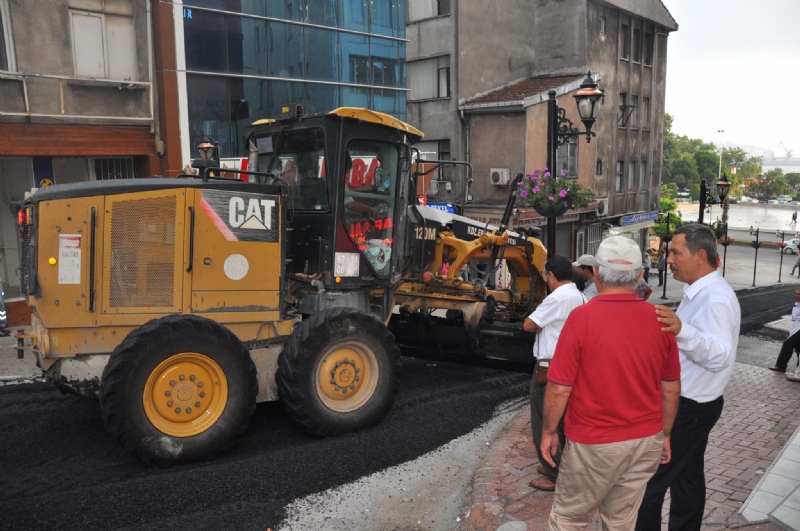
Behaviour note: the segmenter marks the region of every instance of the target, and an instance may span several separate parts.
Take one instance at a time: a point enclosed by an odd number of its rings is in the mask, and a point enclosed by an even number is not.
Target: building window
[[[102,78],[118,80],[136,80],[135,37],[131,3],[127,1],[107,2],[100,0],[86,0],[79,3],[84,9],[69,9],[72,34],[72,47],[75,75],[79,77]]]
[[[408,0],[408,18],[409,22],[440,16],[450,15],[450,0]]]
[[[633,62],[641,62],[641,29],[635,28],[633,32]]]
[[[95,179],[100,180],[129,179],[135,178],[133,159],[132,157],[119,157],[117,158],[100,158],[94,159]]]
[[[654,44],[652,31],[646,31],[644,37],[644,64],[648,66],[652,66]]]
[[[13,37],[8,2],[7,0],[0,0],[0,71],[16,71]]]
[[[598,176],[602,176],[603,172],[603,166],[602,161],[603,160],[599,159],[596,162],[596,175]]]
[[[615,192],[622,192],[622,181],[623,173],[624,161],[617,161],[616,165]]]
[[[600,34],[605,35],[606,33],[606,17],[605,17],[600,16],[598,21],[599,31]]]
[[[647,163],[645,160],[641,160],[639,167],[639,190],[645,190],[645,176]]]
[[[627,93],[620,93],[619,96],[618,127],[625,127],[626,123],[627,101]]]
[[[623,59],[628,59],[630,51],[629,52],[630,42],[630,30],[628,25],[622,23],[620,31],[620,41],[619,45],[620,49],[620,57]]]
[[[632,190],[634,187],[635,161],[629,161],[628,165],[627,182],[627,186],[628,190]]]
[[[649,129],[650,100],[646,97],[642,99],[641,121],[641,125],[642,129]]]
[[[557,150],[556,164],[556,168],[559,173],[566,170],[566,175],[577,176],[577,143],[569,142],[559,146]]]
[[[638,121],[637,112],[639,104],[639,99],[638,95],[632,95],[631,100],[631,109],[629,119],[630,125],[634,128],[638,127]]]
[[[438,97],[445,98],[450,96],[450,67],[448,66],[446,67],[440,67],[438,70]]]
[[[408,100],[419,100],[450,97],[450,59],[448,55],[435,58],[417,61],[407,62],[407,74],[409,89]]]

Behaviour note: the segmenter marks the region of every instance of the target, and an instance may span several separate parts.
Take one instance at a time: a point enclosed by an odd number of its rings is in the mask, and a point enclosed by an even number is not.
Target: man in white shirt
[[[796,351],[800,356],[800,334],[796,334],[800,329],[800,289],[795,291],[795,304],[792,310],[792,319],[788,338],[784,341],[778,357],[775,364],[770,370],[781,372],[786,372],[788,363],[792,356]],[[800,379],[795,379],[795,375],[789,373],[786,378],[793,381],[800,381]],[[798,366],[800,369],[800,362]]]
[[[565,442],[563,419],[559,423],[557,431],[559,442],[559,448],[554,460],[556,467],[549,464],[543,457],[540,450],[542,434],[544,397],[547,380],[546,374],[562,329],[567,318],[573,309],[584,303],[583,296],[572,281],[572,263],[565,256],[555,255],[547,260],[545,264],[546,281],[551,292],[523,323],[523,329],[527,332],[533,332],[537,334],[533,349],[536,364],[530,390],[531,410],[531,425],[534,444],[541,466],[537,469],[545,478],[530,481],[530,486],[541,490],[553,491],[558,472],[557,468]]]
[[[734,292],[717,271],[717,241],[711,229],[704,225],[690,224],[676,229],[670,248],[668,263],[675,279],[686,283],[683,299],[676,313],[665,306],[655,306],[658,320],[666,326],[662,330],[676,335],[681,361],[681,394],[678,411],[671,438],[672,460],[659,468],[648,483],[636,525],[636,531],[648,531],[661,528],[661,513],[666,491],[670,490],[671,498],[668,529],[700,530],[705,504],[704,454],[710,432],[721,415],[723,404],[722,395],[734,369],[741,318],[740,306]]]
[[[598,294],[597,288],[594,277],[594,270],[595,260],[593,256],[589,254],[583,254],[573,263],[573,267],[579,267],[584,275],[585,285],[583,292],[584,298],[587,302],[592,298]]]

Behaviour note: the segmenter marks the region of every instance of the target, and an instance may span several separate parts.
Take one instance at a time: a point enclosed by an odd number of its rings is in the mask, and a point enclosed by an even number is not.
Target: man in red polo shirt
[[[551,530],[584,530],[598,508],[604,529],[633,530],[646,485],[660,463],[666,463],[671,459],[670,434],[677,410],[680,391],[680,367],[677,343],[673,335],[664,333],[651,304],[638,298],[634,290],[642,272],[641,250],[632,239],[617,236],[605,239],[596,252],[595,278],[599,295],[572,311],[563,328],[549,371],[545,402],[541,454],[550,460],[559,446],[555,428],[566,408],[565,430],[568,441],[564,450],[549,522]]]

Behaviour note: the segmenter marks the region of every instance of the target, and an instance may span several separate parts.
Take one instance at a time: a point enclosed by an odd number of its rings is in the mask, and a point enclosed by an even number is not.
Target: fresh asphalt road
[[[0,386],[0,511],[3,529],[250,529],[262,531],[283,525],[287,529],[413,529],[424,520],[424,529],[455,529],[463,490],[475,461],[512,406],[520,407],[528,390],[529,375],[405,358],[397,403],[383,423],[375,428],[337,438],[319,439],[306,435],[287,418],[278,404],[260,404],[249,428],[229,452],[214,461],[164,469],[149,468],[124,454],[103,428],[97,403],[62,394],[46,382]],[[752,331],[788,312],[793,301],[794,283],[739,292],[743,315],[743,331]],[[781,340],[752,334],[741,339],[748,352],[743,362],[766,367],[774,361]],[[367,519],[379,509],[386,510],[385,520]],[[499,405],[506,404],[506,412],[496,415]],[[445,505],[445,515],[433,509]],[[374,484],[381,477],[383,490]],[[14,355],[13,351],[3,350],[2,355]]]

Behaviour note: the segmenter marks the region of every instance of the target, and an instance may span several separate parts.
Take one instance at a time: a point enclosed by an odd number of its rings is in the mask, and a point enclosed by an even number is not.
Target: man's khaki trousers
[[[550,531],[584,531],[591,522],[596,510],[600,511],[600,531],[633,530],[635,526],[639,507],[648,481],[657,470],[663,447],[663,433],[649,437],[607,444],[580,444],[568,440],[562,457],[549,524]]]

